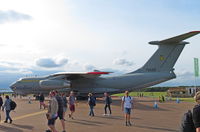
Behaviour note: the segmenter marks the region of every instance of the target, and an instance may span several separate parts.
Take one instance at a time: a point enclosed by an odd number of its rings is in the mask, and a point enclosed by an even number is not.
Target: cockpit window
[[[22,81],[24,79],[22,78],[21,78],[17,81]]]

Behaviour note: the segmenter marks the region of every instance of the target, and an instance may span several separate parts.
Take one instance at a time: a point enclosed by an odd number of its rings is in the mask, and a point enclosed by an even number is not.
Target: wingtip
[[[192,32],[188,32],[191,33],[200,33],[200,31],[190,31]]]

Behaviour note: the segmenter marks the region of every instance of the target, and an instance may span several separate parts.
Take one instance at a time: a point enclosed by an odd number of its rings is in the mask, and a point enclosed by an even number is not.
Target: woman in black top
[[[197,92],[194,98],[197,103],[197,104],[193,109],[193,119],[194,125],[196,129],[196,132],[200,132],[200,91],[198,92]]]

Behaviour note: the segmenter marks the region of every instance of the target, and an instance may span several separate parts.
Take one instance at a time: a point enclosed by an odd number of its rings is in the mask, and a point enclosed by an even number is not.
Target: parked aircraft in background
[[[20,79],[14,83],[10,87],[15,93],[24,95],[27,94],[32,94],[47,93],[51,90],[70,91],[72,90],[77,92],[77,96],[84,97],[90,92],[95,93],[95,95],[103,95],[102,93],[106,92],[111,93],[118,93],[123,92],[126,90],[133,91],[133,90],[147,87],[167,81],[171,79],[176,78],[174,71],[174,66],[178,58],[186,44],[190,44],[188,42],[182,41],[200,33],[200,31],[191,31],[193,32],[186,33],[178,36],[163,40],[159,41],[152,41],[148,44],[158,45],[158,49],[153,55],[146,63],[146,64],[137,70],[123,75],[102,77],[100,75],[109,74],[111,73],[109,72],[96,71],[92,72],[69,72],[57,73],[44,77],[40,77],[24,78]]]

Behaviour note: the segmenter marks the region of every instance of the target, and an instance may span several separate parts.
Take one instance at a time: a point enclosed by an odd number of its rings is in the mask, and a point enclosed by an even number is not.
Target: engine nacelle
[[[70,88],[71,84],[70,85],[70,81],[62,80],[41,80],[39,83],[41,88],[49,89],[53,89],[66,88]]]

